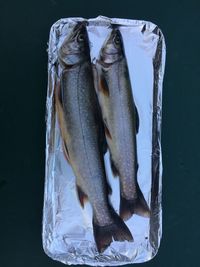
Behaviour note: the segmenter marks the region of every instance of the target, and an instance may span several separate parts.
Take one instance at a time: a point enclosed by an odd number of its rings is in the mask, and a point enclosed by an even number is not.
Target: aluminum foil
[[[124,47],[127,60],[134,98],[140,116],[140,130],[137,136],[137,149],[139,165],[138,176],[138,182],[151,210],[150,219],[134,215],[126,223],[134,237],[134,242],[119,242],[113,241],[109,247],[103,253],[99,254],[96,248],[93,235],[91,206],[88,202],[83,210],[77,198],[74,173],[64,157],[60,132],[54,105],[54,93],[56,78],[60,73],[56,73],[57,65],[57,52],[74,23],[86,19],[80,18],[73,18],[61,19],[53,25],[50,32],[48,54],[49,58],[48,67],[48,88],[46,105],[47,109],[46,126],[46,167],[44,201],[43,220],[43,248],[47,255],[55,260],[68,264],[86,264],[94,266],[110,266],[146,262],[155,256],[159,248],[162,232],[162,210],[161,206],[162,186],[161,130],[162,89],[165,61],[165,44],[163,34],[155,24],[145,21],[110,18],[100,16],[94,19],[89,18],[87,28],[90,44],[91,61],[94,61],[98,56],[100,50],[110,30],[110,24],[118,24],[123,38]],[[105,163],[107,176],[113,190],[110,198],[115,210],[119,213],[119,179],[114,179],[110,168],[109,151],[105,155]]]

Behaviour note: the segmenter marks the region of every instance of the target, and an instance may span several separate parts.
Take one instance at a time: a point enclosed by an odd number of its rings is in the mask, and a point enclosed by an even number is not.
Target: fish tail
[[[137,198],[132,199],[128,199],[124,198],[121,194],[120,203],[120,217],[124,219],[125,220],[127,220],[134,214],[144,217],[149,218],[150,216],[150,210],[146,201],[138,185],[137,188]]]
[[[114,210],[112,211],[113,223],[105,226],[101,226],[96,223],[94,219],[93,220],[93,224],[94,236],[98,251],[100,253],[104,252],[109,245],[110,245],[113,240],[118,241],[133,241],[133,237],[130,231],[126,225],[120,217],[116,214]]]

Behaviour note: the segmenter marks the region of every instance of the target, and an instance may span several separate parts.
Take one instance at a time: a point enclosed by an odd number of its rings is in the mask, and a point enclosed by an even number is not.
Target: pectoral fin
[[[106,80],[103,74],[101,74],[99,82],[99,89],[105,96],[109,96],[109,88]]]
[[[55,90],[55,101],[56,113],[58,118],[58,122],[60,127],[60,131],[63,142],[63,150],[65,155],[67,159],[69,159],[69,155],[67,147],[68,138],[68,134],[66,122],[64,113],[63,106],[62,106],[60,82],[57,82],[57,84]]]
[[[97,66],[94,64],[92,65],[93,71],[94,80],[95,88],[97,93],[100,92],[104,95],[107,96],[109,96],[109,88],[105,77],[102,71],[102,69],[98,68],[97,70]]]
[[[83,209],[84,207],[84,205],[87,200],[88,200],[88,196],[84,193],[80,186],[77,185],[77,194],[81,205]]]

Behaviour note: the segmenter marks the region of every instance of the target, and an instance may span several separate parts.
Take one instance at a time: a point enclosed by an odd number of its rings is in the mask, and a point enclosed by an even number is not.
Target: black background
[[[64,266],[52,260],[45,255],[42,248],[41,230],[45,157],[45,107],[47,80],[47,55],[46,51],[49,32],[51,25],[60,18],[75,16],[94,17],[101,14],[106,16],[149,20],[157,24],[162,30],[165,36],[167,48],[166,72],[164,81],[162,141],[164,170],[163,179],[163,236],[158,255],[151,261],[140,266],[167,267],[185,266],[198,267],[200,232],[199,228],[200,202],[200,173],[199,168],[200,162],[199,143],[200,123],[199,109],[200,95],[200,67],[199,63],[200,39],[200,1],[112,1],[80,1],[76,0],[6,1],[0,0],[0,113],[1,123],[0,138],[1,142],[0,149],[0,267],[28,267]]]

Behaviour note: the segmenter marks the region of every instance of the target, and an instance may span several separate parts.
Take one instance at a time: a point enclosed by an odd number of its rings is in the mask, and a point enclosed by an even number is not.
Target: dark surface
[[[199,140],[200,126],[199,106],[200,98],[200,73],[199,54],[200,48],[199,19],[200,1],[145,1],[70,1],[64,0],[22,1],[4,1],[0,0],[0,52],[1,56],[0,75],[0,114],[1,118],[0,183],[0,267],[28,267],[65,266],[60,263],[53,261],[45,255],[42,248],[41,233],[45,155],[45,104],[47,81],[47,55],[46,51],[49,31],[52,24],[60,18],[74,16],[94,17],[100,14],[107,16],[150,20],[158,25],[162,30],[165,36],[167,48],[166,72],[164,81],[162,142],[164,170],[163,181],[163,238],[158,255],[151,261],[140,266],[167,267],[196,267],[200,266],[198,258],[200,235],[199,225],[200,205],[200,173],[199,169],[200,161],[200,144]]]

